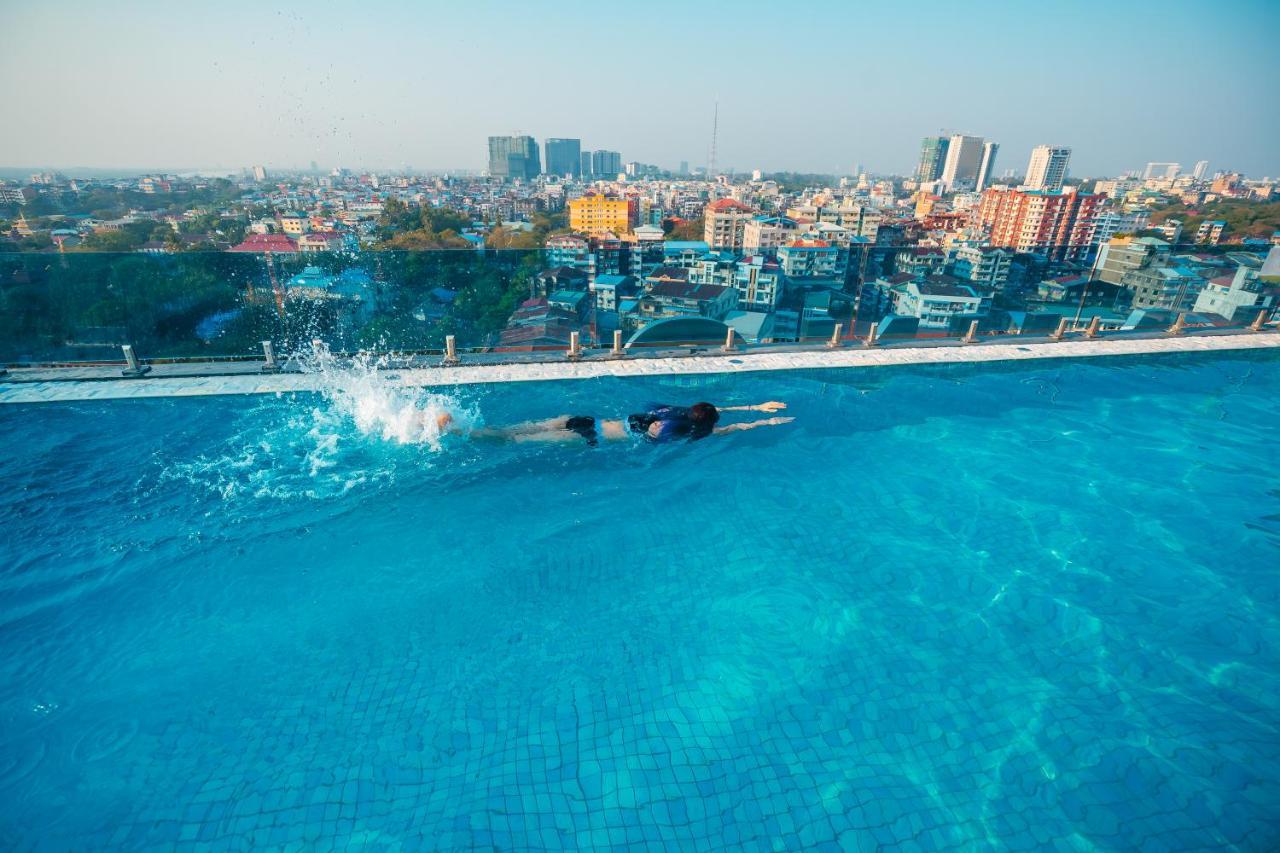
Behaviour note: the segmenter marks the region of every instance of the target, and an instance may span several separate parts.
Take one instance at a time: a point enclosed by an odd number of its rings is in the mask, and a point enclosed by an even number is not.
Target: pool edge
[[[696,375],[797,370],[970,363],[1159,354],[1246,351],[1280,348],[1280,335],[1264,332],[1224,335],[1108,340],[1076,340],[1056,342],[1009,342],[931,347],[851,348],[795,352],[726,354],[718,356],[501,364],[427,368],[408,368],[386,372],[388,380],[403,387],[427,387],[657,375]],[[317,374],[282,373],[191,377],[160,377],[140,379],[0,382],[0,404],[283,393],[321,390],[325,379]]]

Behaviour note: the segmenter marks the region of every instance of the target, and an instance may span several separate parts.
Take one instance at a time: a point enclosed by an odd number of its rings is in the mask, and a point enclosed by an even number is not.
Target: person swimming
[[[596,446],[600,440],[617,441],[635,438],[654,443],[666,443],[678,440],[695,441],[710,436],[793,422],[794,417],[777,417],[718,426],[722,412],[752,412],[772,413],[786,408],[786,403],[772,401],[760,404],[719,408],[704,401],[687,407],[656,403],[649,404],[644,411],[628,415],[626,419],[601,419],[588,415],[566,415],[499,428],[477,428],[467,432],[454,428],[452,416],[447,412],[437,416],[437,426],[441,433],[465,434],[473,438],[504,440],[516,442],[565,442],[583,440],[590,446]]]

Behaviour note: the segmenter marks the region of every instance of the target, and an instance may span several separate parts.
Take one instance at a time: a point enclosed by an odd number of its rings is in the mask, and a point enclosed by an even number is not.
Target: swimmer
[[[587,415],[567,415],[500,428],[478,428],[465,432],[453,426],[453,417],[447,412],[436,416],[436,425],[441,433],[464,434],[472,438],[501,440],[523,443],[528,442],[561,443],[584,441],[591,446],[597,445],[600,440],[617,441],[636,438],[655,443],[663,443],[682,439],[694,441],[713,435],[721,435],[768,426],[782,425],[794,421],[794,417],[774,417],[719,426],[720,414],[727,412],[752,412],[773,413],[786,408],[786,403],[772,401],[759,404],[718,408],[710,403],[702,402],[686,407],[651,403],[643,412],[630,414],[626,419],[600,419]]]

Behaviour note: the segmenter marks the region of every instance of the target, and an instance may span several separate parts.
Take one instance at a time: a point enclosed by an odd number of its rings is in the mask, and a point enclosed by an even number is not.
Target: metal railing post
[[[1067,329],[1068,321],[1066,317],[1062,317],[1055,331],[1050,335],[1050,339],[1056,341],[1061,341],[1065,337]]]
[[[1249,325],[1249,330],[1253,332],[1259,332],[1263,331],[1267,317],[1267,310],[1265,309],[1260,309],[1253,322]]]
[[[580,334],[577,330],[570,332],[569,346],[565,357],[570,360],[579,360],[583,357],[580,343]]]
[[[968,331],[962,339],[962,343],[976,343],[978,339],[977,334],[979,324],[977,320],[973,320],[970,324]]]
[[[268,340],[261,341],[264,357],[264,363],[261,368],[261,372],[266,373],[277,373],[281,371],[281,367],[276,359],[272,342]]]
[[[611,356],[616,358],[623,357],[625,353],[623,346],[623,332],[619,329],[613,331],[613,342],[611,352]]]
[[[873,323],[869,328],[868,334],[864,342],[864,346],[869,348],[875,346],[877,341],[877,328]]]
[[[1100,330],[1100,315],[1094,315],[1084,333],[1086,338],[1091,339],[1098,337]]]
[[[838,348],[840,345],[840,341],[843,327],[841,323],[836,323],[834,327],[831,339],[827,343],[827,348]]]
[[[734,338],[735,334],[735,330],[731,325],[727,328],[725,341],[722,347],[722,351],[727,353],[735,351],[735,342]]]
[[[459,364],[460,360],[456,351],[456,339],[454,335],[447,335],[445,339],[445,355],[441,363],[446,366],[453,366]]]
[[[151,367],[146,365],[141,365],[137,358],[132,345],[122,345],[122,349],[127,366],[121,371],[121,375],[127,378],[139,378],[144,376],[151,371]]]
[[[1185,314],[1180,312],[1175,321],[1167,330],[1167,334],[1172,335],[1180,335],[1184,333],[1186,327],[1185,318]]]

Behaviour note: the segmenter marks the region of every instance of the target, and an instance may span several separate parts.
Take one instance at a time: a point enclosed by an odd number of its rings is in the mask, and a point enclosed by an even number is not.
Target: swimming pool
[[[496,385],[453,390],[446,400],[386,389],[372,373],[336,375],[329,394],[0,407],[8,450],[0,460],[0,846],[13,849],[293,846],[385,849],[652,846],[758,849],[904,847],[1273,848],[1280,833],[1280,482],[1274,454],[1280,421],[1280,359],[1253,355]],[[419,442],[407,419],[417,407],[448,404],[490,424],[573,411],[616,417],[652,399],[733,403],[787,400],[796,423],[687,445],[538,448]]]

